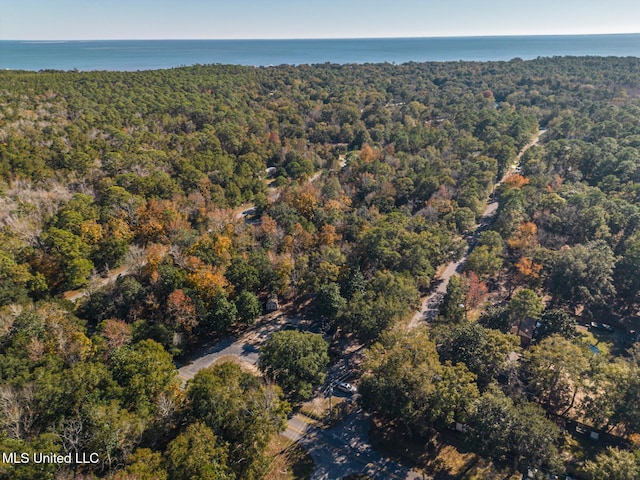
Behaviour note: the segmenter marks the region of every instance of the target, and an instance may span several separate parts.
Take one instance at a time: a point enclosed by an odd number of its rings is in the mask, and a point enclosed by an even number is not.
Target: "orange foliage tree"
[[[522,222],[518,229],[508,241],[508,245],[510,248],[519,252],[527,252],[534,248],[538,245],[537,234],[537,227],[535,223],[531,222]]]
[[[360,152],[359,156],[361,160],[365,163],[370,163],[378,157],[378,153],[370,146],[368,144],[364,144],[361,149]]]
[[[141,270],[142,275],[149,279],[150,281],[155,283],[158,279],[158,268],[166,256],[169,249],[167,246],[160,244],[152,244],[144,251],[145,263]]]
[[[131,325],[120,319],[112,318],[103,321],[100,325],[100,330],[106,341],[109,353],[127,344],[131,343],[132,337],[132,330]]]
[[[299,192],[294,192],[293,197],[289,203],[302,215],[306,218],[310,220],[314,218],[319,200],[319,192],[311,183],[307,183]]]
[[[145,244],[151,242],[166,242],[168,236],[176,233],[182,229],[188,228],[188,224],[185,220],[183,215],[176,204],[169,200],[162,200],[150,199],[148,203],[139,208],[137,212],[137,218],[136,233],[141,243]]]
[[[219,293],[226,291],[229,287],[229,282],[220,271],[211,266],[206,264],[194,257],[189,257],[188,260],[193,270],[192,272],[188,274],[187,278],[191,287],[195,289],[203,298],[206,301],[213,300]]]
[[[520,189],[521,188],[529,183],[529,179],[521,175],[517,174],[513,174],[504,180],[504,184],[512,188],[516,188]]]
[[[519,259],[515,266],[518,272],[521,275],[526,279],[532,280],[540,278],[540,272],[542,268],[542,265],[534,262],[534,261],[524,256]]]
[[[486,299],[488,295],[488,288],[485,282],[481,280],[475,272],[470,271],[463,274],[463,285],[465,293],[465,306],[468,310],[478,308]]]
[[[333,225],[329,224],[324,224],[321,228],[317,238],[318,242],[318,245],[332,246],[333,244],[341,238],[339,234],[337,234],[336,229]]]
[[[191,335],[198,322],[196,308],[192,299],[181,289],[176,289],[167,297],[167,309],[168,319],[172,327],[184,332],[188,335]]]

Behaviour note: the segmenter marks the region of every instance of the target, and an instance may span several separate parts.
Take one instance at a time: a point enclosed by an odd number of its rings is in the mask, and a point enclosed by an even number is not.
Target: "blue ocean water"
[[[508,60],[515,58],[530,59],[539,57],[573,55],[578,56],[629,56],[640,57],[640,34],[621,34],[617,35],[520,36],[423,38],[291,40],[139,40],[50,42],[22,41],[0,41],[0,68],[38,71],[44,69],[73,70],[120,70],[124,71],[169,68],[187,65],[212,63],[263,66],[286,64],[344,63],[403,63],[411,61]]]

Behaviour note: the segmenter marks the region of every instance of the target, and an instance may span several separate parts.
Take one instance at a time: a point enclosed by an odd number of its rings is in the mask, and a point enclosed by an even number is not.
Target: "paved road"
[[[300,414],[294,415],[289,421],[283,435],[303,446],[313,458],[316,466],[311,480],[325,480],[338,479],[347,475],[361,473],[380,480],[396,479],[407,480],[420,480],[426,478],[421,474],[380,455],[373,448],[369,441],[370,419],[366,413],[361,410],[348,416],[345,422],[331,429],[323,430],[313,425],[311,420]],[[280,330],[286,321],[286,316],[278,313],[265,317],[250,331],[237,338],[225,339],[203,349],[195,355],[191,362],[179,368],[179,375],[183,383],[192,378],[198,371],[215,363],[219,358],[232,355],[252,365],[256,365],[258,357],[258,348],[272,332]],[[434,292],[423,300],[421,311],[414,316],[409,327],[413,328],[423,321],[430,319],[435,315],[445,293],[449,280],[453,274],[461,271],[467,256],[473,248],[480,232],[487,228],[497,211],[498,201],[488,203],[478,224],[473,238],[464,256],[459,261],[448,263],[440,277],[442,281]],[[536,143],[544,131],[541,131],[534,141],[524,147],[518,156],[518,161],[527,149]],[[512,171],[510,170],[495,186],[499,186]],[[314,181],[320,174],[315,174],[309,181]]]
[[[462,258],[456,261],[448,263],[439,278],[439,283],[436,289],[432,293],[427,296],[422,298],[421,309],[414,316],[410,322],[408,328],[410,329],[414,328],[423,322],[428,322],[432,320],[437,316],[440,305],[444,297],[450,279],[454,274],[462,272],[464,265],[468,256],[476,245],[479,235],[483,231],[490,225],[497,211],[499,204],[497,200],[488,203],[475,229],[473,237],[470,241],[466,251]],[[496,183],[495,188],[499,187],[503,183],[507,177],[511,175],[519,164],[523,154],[531,147],[537,144],[540,138],[547,130],[540,130],[537,136],[530,143],[523,147],[517,157],[514,165],[503,175],[502,179]]]
[[[251,365],[256,366],[258,359],[258,348],[269,336],[273,332],[281,329],[286,320],[285,315],[276,312],[276,314],[263,316],[256,326],[238,338],[227,338],[205,347],[196,353],[190,362],[178,369],[180,378],[183,384],[188,380],[194,377],[197,372],[212,365],[220,358],[226,356],[234,356]],[[255,209],[254,203],[247,203],[233,209],[233,218],[237,220],[252,214]],[[307,182],[314,182],[325,172],[321,169],[309,178]],[[275,201],[279,195],[280,189],[270,189],[270,200]],[[340,162],[341,169],[345,166],[346,161],[342,156]]]
[[[255,366],[258,360],[258,348],[273,332],[281,329],[287,320],[287,316],[279,311],[262,317],[251,330],[235,338],[226,338],[206,346],[193,355],[190,361],[178,369],[179,377],[183,385],[199,371],[212,365],[220,358],[226,356],[234,356],[250,365]]]
[[[324,430],[312,425],[310,419],[301,415],[295,415],[289,422],[288,426],[283,435],[303,446],[313,458],[316,466],[311,478],[313,480],[328,480],[339,479],[347,475],[361,473],[380,480],[421,480],[425,478],[419,472],[413,471],[390,459],[380,456],[373,448],[369,442],[368,432],[370,427],[370,418],[360,410],[348,416],[344,423],[331,429]]]
[[[361,410],[348,416],[344,423],[331,429],[323,430],[313,425],[314,421],[300,414],[296,414],[288,421],[287,428],[282,435],[300,444],[307,450],[314,460],[316,467],[311,480],[327,480],[338,479],[350,474],[364,473],[375,479],[384,480],[390,479],[415,480],[424,478],[420,474],[378,454],[369,443],[368,433],[370,426],[370,418]],[[178,369],[179,375],[183,385],[200,370],[213,364],[219,359],[226,356],[233,356],[251,365],[256,365],[258,358],[258,349],[271,333],[281,329],[288,317],[281,313],[274,313],[261,319],[254,329],[237,338],[227,338],[205,347],[194,356],[193,360]],[[348,362],[339,362],[328,376],[343,378],[351,369]],[[357,354],[359,349],[352,353]]]
[[[188,364],[183,366],[178,369],[179,377],[183,384],[194,377],[197,372],[214,364],[220,358],[226,356],[234,356],[251,365],[256,365],[258,360],[258,348],[243,337],[239,339],[226,338],[201,351],[200,356]]]

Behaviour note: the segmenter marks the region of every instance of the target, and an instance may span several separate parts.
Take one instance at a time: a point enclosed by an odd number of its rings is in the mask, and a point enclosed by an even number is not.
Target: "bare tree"
[[[11,438],[18,440],[23,439],[32,429],[35,418],[35,413],[31,406],[33,402],[34,394],[33,385],[29,384],[21,388],[17,388],[10,385],[4,385],[0,386],[0,426],[5,433]]]

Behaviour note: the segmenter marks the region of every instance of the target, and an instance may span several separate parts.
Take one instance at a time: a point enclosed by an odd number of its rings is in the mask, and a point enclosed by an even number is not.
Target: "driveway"
[[[282,435],[302,445],[312,457],[316,467],[312,475],[311,480],[335,480],[351,474],[365,474],[374,479],[383,480],[393,479],[398,480],[422,480],[426,478],[420,473],[403,466],[397,462],[382,456],[375,451],[369,442],[370,417],[360,409],[346,418],[345,422],[333,428],[324,430],[314,426],[308,418],[303,415],[296,415],[289,421],[288,426]]]

